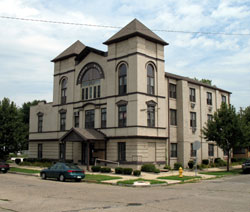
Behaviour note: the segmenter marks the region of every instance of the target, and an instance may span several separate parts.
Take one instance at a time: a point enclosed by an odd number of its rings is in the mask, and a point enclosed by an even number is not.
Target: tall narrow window
[[[191,157],[196,157],[196,152],[198,151],[194,150],[194,146],[192,142],[191,145]]]
[[[196,123],[196,112],[190,112],[190,127],[196,127],[197,126]]]
[[[75,128],[79,128],[79,112],[77,111],[78,112],[74,112],[74,124]]]
[[[221,96],[222,100],[222,103],[226,103],[226,96],[224,95]]]
[[[207,103],[208,105],[212,105],[212,93],[208,92],[207,93]]]
[[[42,159],[43,157],[43,144],[38,144],[38,159]]]
[[[38,132],[42,132],[43,122],[43,114],[42,113],[40,114],[39,112],[38,117]]]
[[[207,120],[210,121],[212,121],[213,117],[213,115],[209,114],[207,116]]]
[[[169,94],[170,98],[172,98],[176,99],[177,95],[176,90],[176,85],[174,84],[169,84]]]
[[[61,114],[60,112],[60,131],[65,131],[66,127],[66,112],[62,112]]]
[[[59,158],[60,160],[64,160],[65,158],[65,143],[60,143],[59,146]]]
[[[106,128],[106,117],[107,119],[106,112],[106,108],[102,108],[101,111],[101,128]]]
[[[154,69],[152,65],[150,64],[148,64],[147,69],[147,93],[153,95],[155,94],[155,84]]]
[[[177,111],[173,109],[170,109],[170,124],[176,126],[177,124]]]
[[[119,118],[118,122],[118,126],[121,127],[126,127],[127,111],[127,107],[126,105],[122,105],[118,107],[118,118]]]
[[[85,113],[85,128],[93,129],[95,124],[94,120],[95,118],[95,111],[93,110],[86,110]]]
[[[171,143],[171,157],[177,157],[177,143]]]
[[[147,110],[147,121],[148,127],[155,127],[155,106],[148,105]]]
[[[126,143],[124,142],[118,142],[118,161],[126,161]]]
[[[193,88],[191,88],[189,89],[190,93],[190,97],[189,95],[190,99],[190,102],[196,102],[196,98],[195,89]]]
[[[127,66],[125,64],[121,64],[119,67],[119,74],[118,72],[119,78],[119,95],[122,95],[127,93]]]
[[[214,156],[214,144],[208,144],[208,156],[211,156],[209,157]]]
[[[68,79],[64,78],[61,83],[61,104],[66,104],[66,98],[67,84],[67,80]]]

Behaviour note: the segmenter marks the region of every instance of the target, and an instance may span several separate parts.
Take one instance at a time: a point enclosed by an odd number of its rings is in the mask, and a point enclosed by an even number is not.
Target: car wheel
[[[42,179],[45,180],[47,178],[45,173],[42,173],[41,176]]]
[[[62,182],[66,181],[65,180],[65,178],[63,174],[62,173],[59,177],[59,180]]]
[[[4,170],[1,172],[6,173],[7,173],[7,170]]]

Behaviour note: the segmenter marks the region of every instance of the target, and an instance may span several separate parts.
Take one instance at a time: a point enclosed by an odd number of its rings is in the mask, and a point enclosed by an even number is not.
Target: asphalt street
[[[246,175],[233,176],[211,180],[205,180],[198,183],[190,183],[159,187],[137,188],[85,183],[67,182],[60,182],[53,180],[42,180],[37,177],[18,175],[8,173],[6,174],[0,174],[0,212],[7,212],[80,212],[91,211],[118,212],[122,211],[155,212],[159,211],[178,212],[211,212],[250,212],[250,174]]]

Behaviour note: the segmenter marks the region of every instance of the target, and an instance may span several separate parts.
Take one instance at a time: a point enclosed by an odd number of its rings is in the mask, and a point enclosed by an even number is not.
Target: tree
[[[225,151],[226,151],[228,156],[227,161],[227,171],[229,171],[230,152],[234,148],[239,147],[243,140],[243,134],[240,122],[240,119],[236,112],[234,107],[232,105],[222,104],[220,109],[216,112],[214,113],[213,118],[212,120],[208,121],[206,126],[204,127],[203,132],[204,136],[207,141],[215,141],[217,145],[218,146]]]
[[[241,107],[239,114],[241,122],[241,126],[244,137],[244,144],[242,146],[246,148],[249,147],[250,147],[250,106],[246,108],[243,110]]]
[[[22,122],[22,116],[16,105],[7,98],[4,98],[0,103],[0,157],[3,158],[11,152],[15,152],[21,150],[22,150],[23,147],[25,142],[25,138],[26,134],[25,133],[27,129],[26,128]]]
[[[196,78],[194,78],[195,80],[201,82],[212,86],[212,80],[206,79],[202,79],[200,80]]]
[[[28,124],[29,124],[30,112],[30,107],[33,106],[37,105],[39,101],[40,100],[35,100],[31,102],[27,102],[23,104],[20,110],[22,114],[22,119],[23,123]]]

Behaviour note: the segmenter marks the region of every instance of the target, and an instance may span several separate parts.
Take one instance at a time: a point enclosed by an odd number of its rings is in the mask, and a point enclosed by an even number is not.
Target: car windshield
[[[78,169],[80,168],[76,165],[72,164],[66,164],[66,167],[72,169]]]

